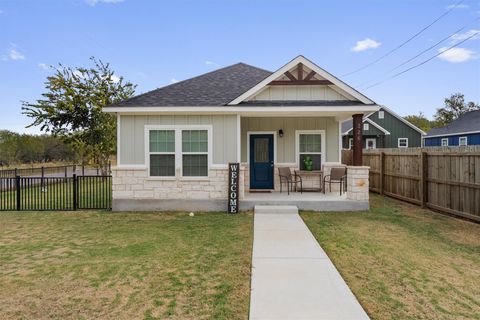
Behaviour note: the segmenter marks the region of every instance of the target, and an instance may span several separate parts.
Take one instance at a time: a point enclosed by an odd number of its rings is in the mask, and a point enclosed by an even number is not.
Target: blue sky
[[[94,56],[110,63],[117,74],[138,85],[137,94],[241,61],[273,71],[301,53],[379,103],[387,105],[401,115],[416,114],[422,110],[429,118],[443,103],[444,98],[455,92],[464,92],[467,100],[480,101],[480,36],[475,37],[430,62],[399,77],[368,89],[363,88],[384,78],[386,72],[480,16],[480,0],[466,0],[417,38],[379,62],[359,72],[345,77],[341,76],[373,61],[401,43],[442,14],[457,0],[401,0],[393,1],[367,0],[337,1],[269,0],[189,0],[161,1],[139,0],[88,0],[12,1],[0,0],[0,128],[23,132],[38,132],[38,129],[24,129],[30,120],[21,114],[21,100],[32,101],[40,97],[50,65],[84,66],[90,64],[89,57]],[[401,70],[424,60],[480,29],[480,20],[477,19],[455,37],[446,41],[397,71]]]

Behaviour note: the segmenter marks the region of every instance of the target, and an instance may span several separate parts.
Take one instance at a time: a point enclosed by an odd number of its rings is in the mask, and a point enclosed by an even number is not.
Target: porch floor
[[[300,210],[325,211],[356,211],[367,210],[369,207],[369,201],[356,201],[347,199],[346,194],[339,195],[339,192],[328,192],[324,194],[320,192],[306,192],[302,193],[298,192],[291,192],[289,196],[287,192],[253,193],[246,192],[243,200],[240,200],[240,210],[253,210],[255,205],[288,205],[295,206]]]

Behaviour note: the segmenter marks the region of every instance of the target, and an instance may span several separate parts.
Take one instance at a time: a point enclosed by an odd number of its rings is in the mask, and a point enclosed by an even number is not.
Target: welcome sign
[[[238,197],[239,185],[239,179],[240,163],[229,163],[228,168],[229,166],[229,172],[228,179],[229,177],[228,188],[228,206],[227,213],[238,213],[239,209],[239,201]]]

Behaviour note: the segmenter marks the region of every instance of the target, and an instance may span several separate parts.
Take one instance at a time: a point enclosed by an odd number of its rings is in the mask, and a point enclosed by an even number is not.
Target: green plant
[[[305,168],[308,171],[312,171],[313,167],[313,161],[310,156],[306,156],[303,161]]]

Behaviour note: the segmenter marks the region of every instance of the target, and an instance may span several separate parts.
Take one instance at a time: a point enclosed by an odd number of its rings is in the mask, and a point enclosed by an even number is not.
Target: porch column
[[[363,144],[363,140],[362,135],[363,130],[362,126],[363,114],[355,114],[352,116],[353,120],[353,166],[361,166],[363,165],[362,160]]]

